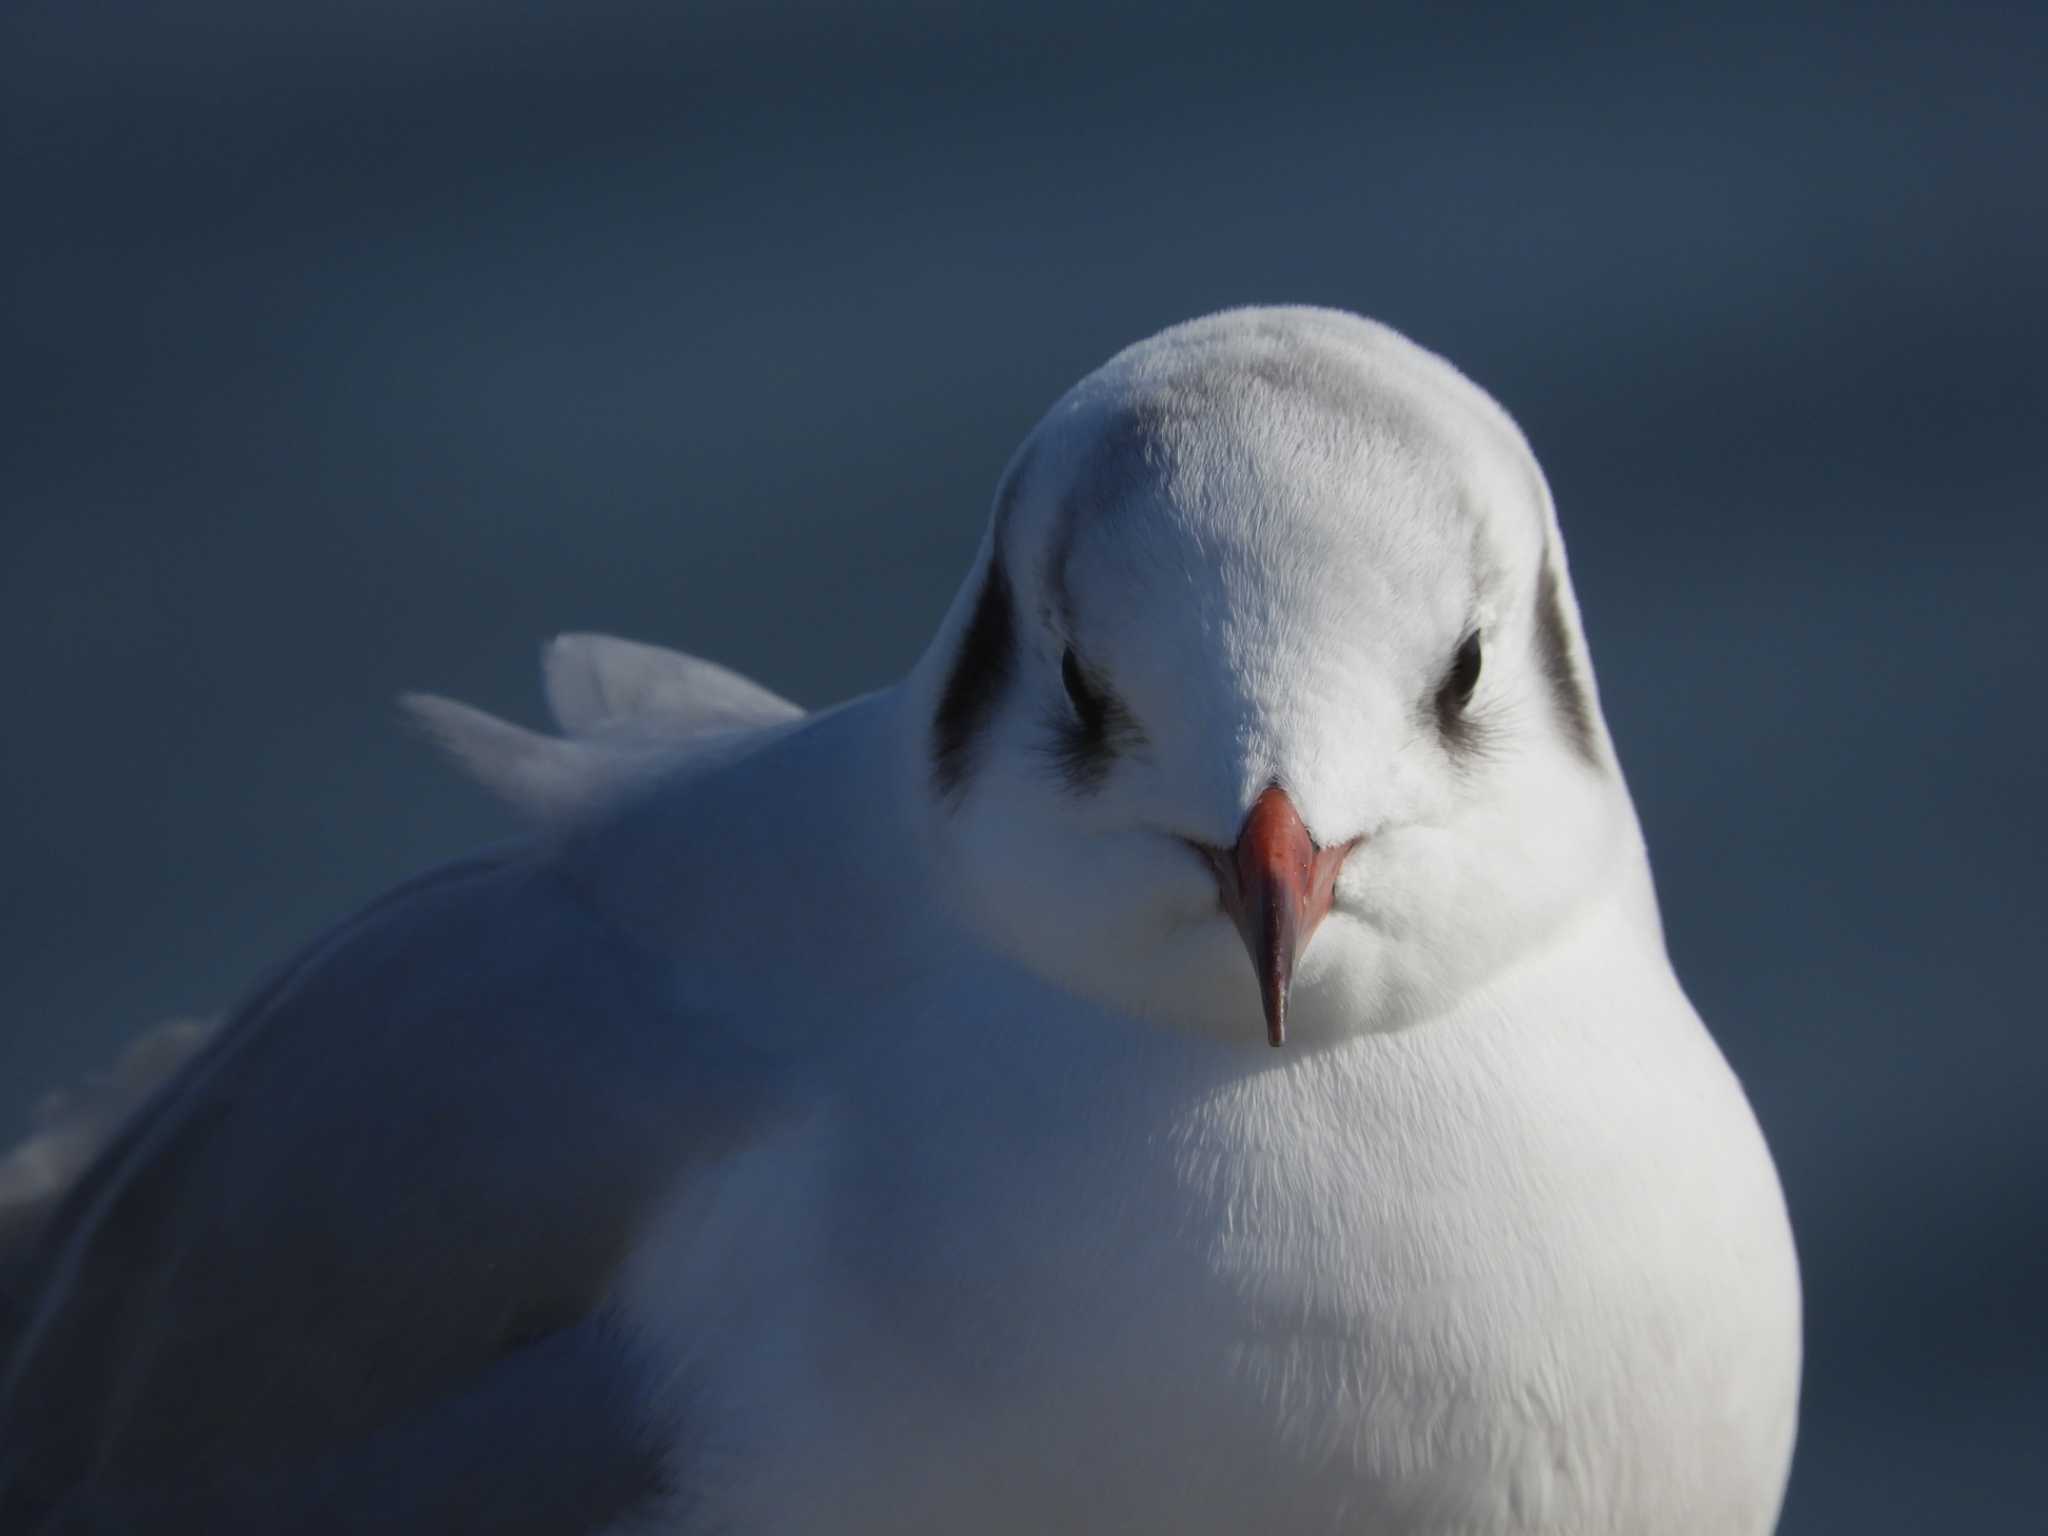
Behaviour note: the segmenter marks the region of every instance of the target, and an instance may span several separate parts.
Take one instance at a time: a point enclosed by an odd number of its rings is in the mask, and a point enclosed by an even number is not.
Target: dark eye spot
[[[1470,701],[1480,676],[1482,661],[1481,639],[1476,631],[1464,639],[1454,656],[1451,668],[1443,686],[1442,698],[1460,711]]]
[[[1434,702],[1438,725],[1448,745],[1456,750],[1478,745],[1478,722],[1466,714],[1481,674],[1482,650],[1480,636],[1475,631],[1461,642],[1437,691]]]
[[[1064,651],[1061,666],[1061,679],[1069,700],[1084,731],[1091,736],[1100,736],[1106,722],[1105,701],[1091,688],[1073,650],[1069,648]]]
[[[1143,746],[1145,738],[1127,709],[1100,679],[1089,672],[1070,648],[1061,658],[1060,676],[1070,710],[1060,711],[1051,723],[1050,755],[1067,785],[1079,793],[1099,788],[1119,754]]]

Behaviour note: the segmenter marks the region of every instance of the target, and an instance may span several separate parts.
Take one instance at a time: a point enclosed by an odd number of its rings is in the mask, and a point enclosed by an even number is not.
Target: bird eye
[[[1439,693],[1439,705],[1449,712],[1460,710],[1470,701],[1481,673],[1482,653],[1480,635],[1475,631],[1463,640],[1454,656],[1450,670]]]
[[[1064,651],[1061,666],[1062,683],[1075,712],[1085,726],[1092,730],[1100,723],[1103,711],[1101,702],[1090,688],[1075,654],[1070,647]]]

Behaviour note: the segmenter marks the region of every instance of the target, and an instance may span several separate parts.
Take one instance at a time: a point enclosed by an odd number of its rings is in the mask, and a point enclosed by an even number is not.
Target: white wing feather
[[[543,685],[549,708],[562,735],[529,730],[452,699],[418,692],[401,696],[402,707],[463,770],[520,814],[544,823],[561,821],[609,798],[699,747],[801,718],[801,708],[723,666],[664,648],[602,635],[576,634],[555,638],[543,652]]]

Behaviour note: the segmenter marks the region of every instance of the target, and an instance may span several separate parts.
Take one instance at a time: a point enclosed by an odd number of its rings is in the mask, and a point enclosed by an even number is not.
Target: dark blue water
[[[160,1016],[219,1010],[270,960],[399,876],[505,830],[394,724],[392,694],[425,685],[532,718],[534,644],[559,629],[599,627],[716,655],[813,704],[890,679],[917,653],[971,551],[995,476],[1018,437],[1066,382],[1159,325],[1230,303],[1305,299],[1377,314],[1452,357],[1520,417],[1557,490],[1610,719],[1646,819],[1678,965],[1755,1099],[1786,1179],[1806,1268],[1811,1363],[1787,1532],[2040,1530],[2039,1451],[2048,1441],[2048,1022],[2038,1000],[2048,556],[2048,13],[2039,8],[1725,12],[1714,20],[1290,5],[979,8],[561,6],[377,0],[342,19],[242,1],[140,15],[18,0],[0,18],[0,420],[0,1126]]]

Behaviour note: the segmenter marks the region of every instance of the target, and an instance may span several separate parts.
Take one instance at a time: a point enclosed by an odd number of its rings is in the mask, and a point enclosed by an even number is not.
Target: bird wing
[[[63,1197],[108,1140],[205,1043],[215,1021],[176,1018],[151,1027],[128,1044],[110,1071],[96,1075],[69,1092],[52,1094],[36,1108],[34,1131],[0,1160],[0,1362],[4,1362],[22,1301],[21,1295],[42,1231],[62,1204]]]
[[[340,1528],[589,1531],[650,1490],[658,1465],[650,1436],[634,1432],[631,1372],[601,1303],[651,1204],[685,1169],[744,1139],[762,1077],[741,1045],[676,1015],[667,965],[594,911],[548,863],[518,853],[455,865],[403,887],[343,925],[270,980],[115,1138],[65,1198],[38,1247],[0,1387],[0,1529],[312,1529]]]
[[[580,634],[557,637],[543,652],[543,685],[560,736],[529,730],[457,701],[419,692],[402,696],[402,707],[460,767],[516,810],[540,822],[556,821],[600,802],[617,790],[642,781],[686,753],[801,718],[802,709],[717,663],[650,645],[600,635]]]
[[[637,722],[681,737],[713,730],[780,723],[801,715],[799,707],[735,672],[711,661],[653,645],[597,634],[573,634],[556,637],[543,653],[544,690],[554,719],[566,732],[587,735],[622,722]]]

